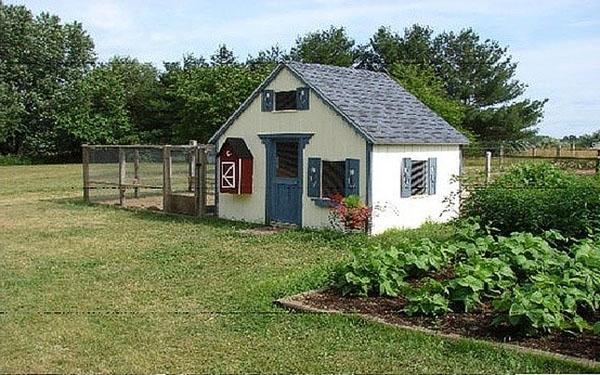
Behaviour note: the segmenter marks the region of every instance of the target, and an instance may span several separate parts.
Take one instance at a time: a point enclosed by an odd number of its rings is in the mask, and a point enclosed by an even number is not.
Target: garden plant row
[[[379,243],[353,248],[350,260],[340,266],[334,276],[335,288],[344,295],[401,297],[404,301],[402,312],[409,316],[443,316],[449,313],[485,313],[493,317],[489,326],[526,336],[537,336],[559,332],[581,332],[598,335],[600,330],[600,180],[596,177],[573,176],[549,164],[519,164],[487,187],[471,189],[463,206],[463,216],[452,225],[453,234],[442,239],[399,237]]]

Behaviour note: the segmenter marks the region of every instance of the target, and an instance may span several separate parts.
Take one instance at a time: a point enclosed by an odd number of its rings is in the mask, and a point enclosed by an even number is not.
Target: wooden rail
[[[163,212],[169,212],[191,214],[198,216],[204,216],[210,211],[215,212],[207,204],[207,196],[213,194],[217,184],[207,181],[208,177],[213,175],[208,173],[208,154],[214,151],[214,146],[198,144],[194,140],[187,145],[82,145],[83,189],[83,197],[86,202],[90,202],[90,190],[103,189],[118,189],[119,196],[118,201],[121,206],[125,205],[127,189],[133,189],[134,198],[139,198],[140,189],[162,190]],[[118,182],[94,180],[90,179],[90,166],[93,162],[92,157],[95,150],[102,149],[113,150],[118,153]],[[162,170],[162,185],[152,185],[140,183],[144,178],[140,174],[140,151],[146,149],[161,150]],[[173,151],[189,153],[186,160],[188,164],[187,173],[187,193],[179,194],[174,194],[172,186],[173,168]],[[133,157],[133,171],[133,183],[127,182],[127,157]]]

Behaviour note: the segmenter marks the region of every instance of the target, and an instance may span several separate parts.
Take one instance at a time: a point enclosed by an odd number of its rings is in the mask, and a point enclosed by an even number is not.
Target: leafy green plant
[[[482,297],[494,297],[500,295],[506,290],[514,286],[516,282],[516,277],[509,264],[499,258],[484,258],[480,256],[473,256],[463,263],[458,264],[455,270],[456,277],[448,282],[449,286],[451,299],[462,303],[466,312],[481,303]]]
[[[451,311],[449,305],[449,301],[447,297],[448,291],[444,284],[431,278],[426,278],[421,286],[417,288],[407,288],[407,304],[403,311],[409,315],[413,315],[420,314],[437,316]]]
[[[338,274],[338,287],[345,293],[366,295],[373,293],[385,296],[396,296],[402,293],[407,301],[404,311],[408,314],[439,315],[452,310],[472,311],[485,304],[491,304],[496,315],[495,324],[514,325],[526,333],[592,329],[593,324],[584,318],[593,316],[600,307],[600,236],[577,240],[566,238],[556,231],[548,231],[539,236],[528,233],[513,233],[507,236],[495,236],[475,222],[457,222],[454,235],[449,239],[432,241],[428,239],[400,238],[395,242],[398,246],[384,246],[358,247],[353,250],[353,259]]]
[[[399,252],[394,246],[386,249],[377,246],[365,249],[361,248],[354,249],[352,255],[352,259],[340,272],[337,283],[343,294],[351,294],[367,295],[374,290],[380,295],[389,296],[397,296],[400,289],[405,284],[404,279],[406,275],[405,271],[400,267],[398,262]]]
[[[538,274],[532,278],[533,282],[515,288],[506,292],[498,299],[493,302],[494,310],[500,313],[494,321],[495,325],[506,322],[514,326],[522,326],[525,331],[531,332],[539,330],[548,332],[575,328],[580,331],[591,328],[591,325],[580,316],[577,311],[580,304],[593,304],[585,292],[569,284],[568,280],[563,279],[558,275]]]

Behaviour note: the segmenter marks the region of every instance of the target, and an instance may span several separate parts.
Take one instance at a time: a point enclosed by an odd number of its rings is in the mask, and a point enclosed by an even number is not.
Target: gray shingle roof
[[[468,144],[468,139],[392,79],[386,74],[364,70],[317,64],[308,64],[291,62],[286,65],[333,106],[350,120],[377,144],[397,144],[401,143],[420,144]]]
[[[301,80],[310,87],[326,102],[371,142],[378,144],[468,144],[468,139],[384,73],[326,65],[289,62],[278,66],[269,76],[232,115],[226,122],[208,141],[213,144],[280,72],[286,66]]]

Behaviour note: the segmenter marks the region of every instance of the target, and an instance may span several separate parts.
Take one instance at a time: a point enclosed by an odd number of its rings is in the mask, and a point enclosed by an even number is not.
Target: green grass
[[[144,373],[153,372],[445,372],[585,372],[599,369],[544,356],[526,354],[468,340],[453,341],[364,321],[354,317],[291,313],[273,306],[272,299],[320,286],[332,266],[346,256],[345,245],[367,241],[363,236],[351,238],[328,232],[291,231],[270,236],[247,235],[240,232],[246,225],[217,220],[197,220],[84,205],[78,201],[81,171],[78,165],[0,167],[0,312],[0,372],[112,372]]]

